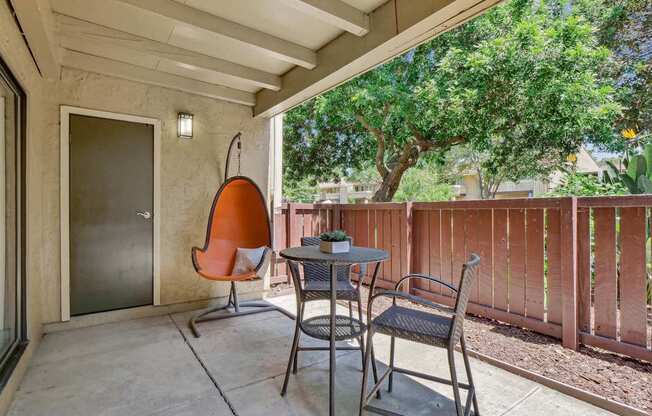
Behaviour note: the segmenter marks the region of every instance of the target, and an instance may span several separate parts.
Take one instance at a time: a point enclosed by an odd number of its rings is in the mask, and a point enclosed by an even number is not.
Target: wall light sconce
[[[193,136],[193,114],[179,112],[178,115],[178,137],[180,138],[191,139]]]

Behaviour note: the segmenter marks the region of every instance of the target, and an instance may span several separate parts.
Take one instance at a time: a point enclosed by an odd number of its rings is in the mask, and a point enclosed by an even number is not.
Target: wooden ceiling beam
[[[187,27],[204,30],[217,35],[237,40],[277,59],[297,65],[304,68],[311,69],[315,68],[317,64],[316,53],[310,49],[268,34],[202,11],[171,0],[113,0],[131,5],[145,11],[163,16]]]
[[[164,43],[152,40],[63,15],[57,15],[58,31],[61,47],[86,53],[87,47],[97,43],[107,48],[117,47],[141,55],[147,55],[218,73],[230,78],[258,87],[278,91],[281,87],[281,81],[279,76],[252,68]]]
[[[32,53],[42,76],[48,79],[57,79],[60,71],[58,54],[52,38],[52,28],[48,26],[48,18],[51,18],[51,11],[48,6],[48,2],[37,0],[11,0],[12,5]]]
[[[294,8],[306,14],[317,18],[326,23],[344,30],[357,36],[365,36],[369,31],[369,16],[360,10],[355,8],[340,0],[281,0]]]
[[[62,66],[68,67],[125,79],[142,83],[160,86],[211,98],[218,99],[249,106],[253,106],[255,102],[255,96],[251,93],[166,73],[109,59],[67,50],[63,54]]]

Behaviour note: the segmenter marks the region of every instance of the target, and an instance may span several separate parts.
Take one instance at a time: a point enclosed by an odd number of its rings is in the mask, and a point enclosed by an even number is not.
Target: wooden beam
[[[282,76],[283,88],[277,92],[262,90],[257,93],[257,102],[254,112],[256,116],[269,117],[286,111],[306,100],[322,93],[416,46],[481,14],[502,0],[415,0],[405,1],[389,0],[370,14],[371,25],[369,33],[364,38],[345,33],[320,49],[316,55],[320,65],[311,71],[298,67],[292,69]]]
[[[276,58],[305,68],[312,69],[317,65],[316,53],[308,48],[276,37],[271,35],[196,9],[171,0],[113,0],[132,5],[138,8],[173,20],[178,23],[192,28],[204,30],[220,36],[227,37],[244,43]]]
[[[207,97],[252,106],[255,102],[253,94],[246,92],[174,75],[108,59],[67,50],[63,57],[63,66],[116,77],[138,82],[160,86]]]
[[[357,36],[365,36],[369,31],[369,16],[361,11],[340,0],[282,0],[292,7],[306,14],[317,18],[331,25],[339,28]]]
[[[57,15],[60,44],[65,48],[86,53],[88,44],[99,44],[104,48],[119,48],[130,51],[139,55],[147,55],[218,73],[226,77],[258,87],[270,89],[277,91],[281,89],[281,81],[279,76],[235,63],[205,55],[182,48],[148,39],[74,18],[63,15]]]
[[[48,2],[36,0],[10,0],[16,14],[28,43],[42,76],[48,79],[57,79],[59,75],[59,64],[55,46],[52,41],[52,32],[48,26],[48,18],[51,18],[51,11],[48,6]]]

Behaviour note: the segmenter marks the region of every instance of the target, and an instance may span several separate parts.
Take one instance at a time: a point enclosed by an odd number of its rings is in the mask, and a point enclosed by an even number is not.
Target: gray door
[[[71,315],[76,315],[153,304],[153,126],[144,124],[77,115],[70,115],[70,273]]]

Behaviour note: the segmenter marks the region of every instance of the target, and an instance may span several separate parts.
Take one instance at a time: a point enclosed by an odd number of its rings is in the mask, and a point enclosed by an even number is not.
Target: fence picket
[[[441,211],[436,210],[434,211],[427,211],[428,215],[429,237],[429,274],[437,278],[442,278],[441,261]],[[429,283],[429,290],[434,293],[442,293],[442,289],[441,285]]]
[[[544,211],[541,209],[526,209],[527,254],[526,263],[526,316],[541,320],[544,319],[544,251]]]
[[[562,324],[561,267],[561,214],[559,208],[547,209],[547,239],[546,243],[547,247],[547,251],[548,269],[546,278],[547,280],[547,301],[546,305],[547,317],[547,321],[553,323]]]
[[[359,211],[354,211],[355,217],[355,224],[354,233],[352,234],[354,243],[356,246],[360,246],[365,247],[369,246],[369,210],[361,210]]]
[[[617,328],[616,322],[617,316],[617,281],[615,208],[594,208],[595,234],[595,334],[615,339]]]
[[[391,282],[392,278],[392,272],[393,268],[392,266],[395,261],[394,257],[392,257],[396,254],[392,252],[392,244],[391,221],[391,210],[384,210],[383,213],[384,244],[384,248],[390,255],[389,260],[385,262],[384,267],[384,274],[382,280]]]
[[[457,288],[459,284],[460,275],[462,266],[466,260],[465,231],[465,227],[466,219],[465,210],[453,210],[453,229],[452,248],[453,252],[451,277],[452,285]]]
[[[478,253],[478,232],[479,228],[478,219],[478,210],[466,210],[465,227],[466,246],[465,255],[465,262],[471,253]],[[479,279],[477,279],[472,286],[469,300],[472,302],[479,303]],[[482,263],[480,267],[482,268]]]
[[[415,211],[413,215],[413,224],[414,228],[413,233],[413,244],[412,248],[413,252],[413,262],[412,271],[418,273],[429,274],[429,240],[430,242],[428,215],[428,211]],[[414,287],[423,290],[430,290],[429,285],[427,281],[419,280],[418,279],[414,281]]]
[[[481,258],[478,288],[479,293],[478,302],[483,305],[488,306],[493,306],[493,249],[492,245],[493,237],[493,210],[478,210],[477,225],[477,231],[476,252]]]
[[[622,341],[643,346],[647,344],[647,339],[646,283],[646,209],[641,207],[635,208],[620,208],[620,241],[621,247],[620,270],[620,304],[621,308],[620,323],[620,333]]]
[[[494,213],[493,238],[494,250],[494,307],[503,311],[508,311],[508,280],[509,268],[508,245],[508,239],[507,235],[508,229],[508,210],[504,209],[495,209]]]
[[[452,272],[453,247],[452,240],[453,232],[452,228],[453,224],[453,211],[449,210],[441,210],[441,228],[442,232],[441,237],[441,264],[442,278],[444,282],[452,284],[453,283]],[[448,296],[452,296],[453,292],[447,289],[442,288],[442,294]]]
[[[390,210],[391,220],[391,243],[392,271],[390,278],[390,282],[396,282],[400,279],[401,269],[401,232],[402,234],[401,226],[400,211],[396,210]]]
[[[525,209],[509,209],[509,259],[510,264],[509,293],[509,312],[525,316],[525,284],[526,262],[526,245],[525,222]]]

